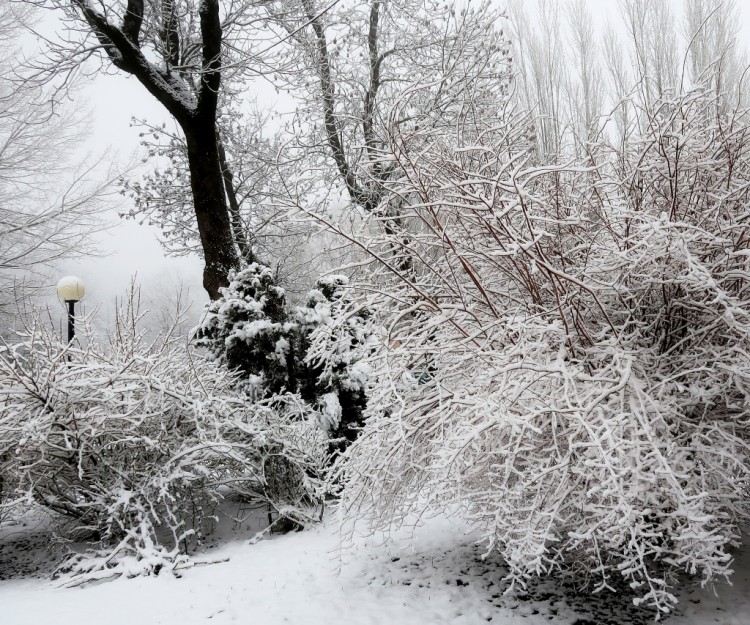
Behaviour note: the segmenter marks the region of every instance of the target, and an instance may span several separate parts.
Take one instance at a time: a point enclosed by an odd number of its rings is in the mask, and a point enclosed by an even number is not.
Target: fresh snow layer
[[[179,578],[167,571],[156,577],[123,578],[78,588],[61,588],[46,580],[30,578],[0,581],[0,625],[135,625],[177,625],[230,623],[324,625],[476,625],[488,622],[505,625],[571,624],[596,625],[652,622],[653,612],[635,609],[629,601],[611,596],[594,600],[554,580],[546,580],[530,588],[529,596],[502,595],[504,568],[496,558],[481,559],[482,550],[455,524],[443,519],[434,519],[413,531],[414,547],[405,547],[408,532],[402,530],[385,543],[383,536],[357,537],[341,549],[341,536],[333,522],[301,532],[278,536],[252,544],[247,538],[255,531],[248,521],[239,526],[227,520],[225,535],[199,558],[217,562],[182,571]],[[734,586],[721,585],[716,596],[708,589],[694,589],[682,592],[678,609],[666,622],[683,625],[745,625],[750,623],[750,550],[745,549],[737,558]],[[6,552],[0,551],[0,577],[11,563]]]

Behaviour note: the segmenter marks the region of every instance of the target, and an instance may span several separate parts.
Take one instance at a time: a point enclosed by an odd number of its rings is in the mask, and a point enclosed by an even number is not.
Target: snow
[[[321,427],[327,431],[332,431],[339,427],[342,414],[342,408],[337,393],[331,392],[322,395],[320,399],[321,407]]]
[[[333,289],[341,286],[345,286],[349,285],[349,280],[348,276],[341,274],[330,274],[332,275],[324,276],[318,278],[318,282],[321,286],[325,286],[329,287]]]
[[[237,340],[242,342],[251,341],[259,335],[271,332],[279,328],[279,324],[274,323],[266,319],[260,319],[246,322],[237,325],[231,334],[227,337],[226,342],[229,346],[233,340]]]
[[[333,519],[303,532],[274,537],[255,543],[249,539],[259,527],[259,518],[251,518],[239,525],[223,519],[223,537],[197,559],[215,562],[181,571],[179,578],[167,572],[155,577],[122,578],[81,588],[60,588],[45,580],[28,578],[0,581],[0,605],[3,625],[76,625],[92,623],[103,625],[188,625],[200,623],[235,623],[329,625],[477,625],[489,622],[505,625],[525,625],[621,622],[648,623],[654,614],[647,610],[637,610],[626,600],[621,600],[619,616],[606,601],[564,589],[564,585],[550,580],[539,583],[527,598],[502,594],[504,568],[494,559],[481,560],[482,548],[455,522],[440,518],[422,522],[413,533],[413,547],[406,547],[410,531],[397,531],[387,543],[382,534],[347,539]],[[666,621],[674,625],[747,624],[750,611],[750,550],[746,549],[736,560],[734,586],[720,586],[716,597],[709,589],[683,590],[676,613]],[[20,528],[0,528],[0,579],[9,562],[2,542]],[[42,550],[44,532],[38,532]]]
[[[344,387],[350,390],[356,390],[365,388],[369,377],[371,373],[371,366],[366,362],[362,360],[356,362],[350,367],[349,376],[343,383]]]

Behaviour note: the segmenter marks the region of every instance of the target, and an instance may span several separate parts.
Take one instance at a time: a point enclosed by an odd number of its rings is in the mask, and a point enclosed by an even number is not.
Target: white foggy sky
[[[169,290],[173,291],[180,282],[189,288],[192,298],[198,305],[193,307],[193,314],[197,316],[201,305],[208,300],[201,286],[202,274],[202,261],[196,257],[165,258],[158,243],[156,228],[139,225],[132,221],[123,221],[113,217],[117,223],[112,229],[96,236],[98,247],[109,255],[102,258],[60,262],[57,267],[58,276],[73,274],[83,279],[87,288],[86,307],[90,309],[101,304],[105,312],[111,309],[114,298],[123,295],[133,275],[142,286],[144,298]],[[116,153],[118,162],[125,164],[135,157],[139,148],[138,128],[130,125],[133,116],[159,123],[170,119],[159,104],[132,78],[121,75],[100,75],[85,86],[77,97],[90,106],[92,111],[90,137],[86,150],[93,154],[100,154],[109,147]],[[618,14],[618,0],[586,0],[594,18],[603,27],[607,22],[616,27],[620,21]],[[740,0],[737,7],[741,17],[742,32],[748,34],[746,41],[750,41],[750,0]],[[265,98],[274,99],[270,89]],[[529,9],[537,3],[529,1]],[[54,288],[49,297],[54,298]]]

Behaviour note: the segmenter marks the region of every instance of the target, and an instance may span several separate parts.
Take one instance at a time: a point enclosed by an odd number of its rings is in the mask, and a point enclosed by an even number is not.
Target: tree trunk
[[[223,176],[218,155],[217,140],[214,124],[197,119],[194,125],[183,124],[187,144],[191,186],[197,223],[204,255],[205,266],[203,276],[203,285],[211,299],[217,299],[220,295],[219,289],[228,285],[228,272],[239,267],[229,215],[226,205]]]

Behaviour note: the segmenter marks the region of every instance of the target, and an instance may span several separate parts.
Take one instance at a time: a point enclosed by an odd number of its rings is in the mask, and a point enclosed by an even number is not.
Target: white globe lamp
[[[57,283],[57,291],[59,299],[66,303],[68,308],[68,343],[72,342],[75,336],[75,303],[83,299],[85,292],[85,287],[82,280],[75,276],[65,276]]]
[[[85,287],[81,279],[75,276],[68,276],[61,278],[57,285],[57,292],[60,299],[65,302],[77,302],[84,298],[85,292]]]

